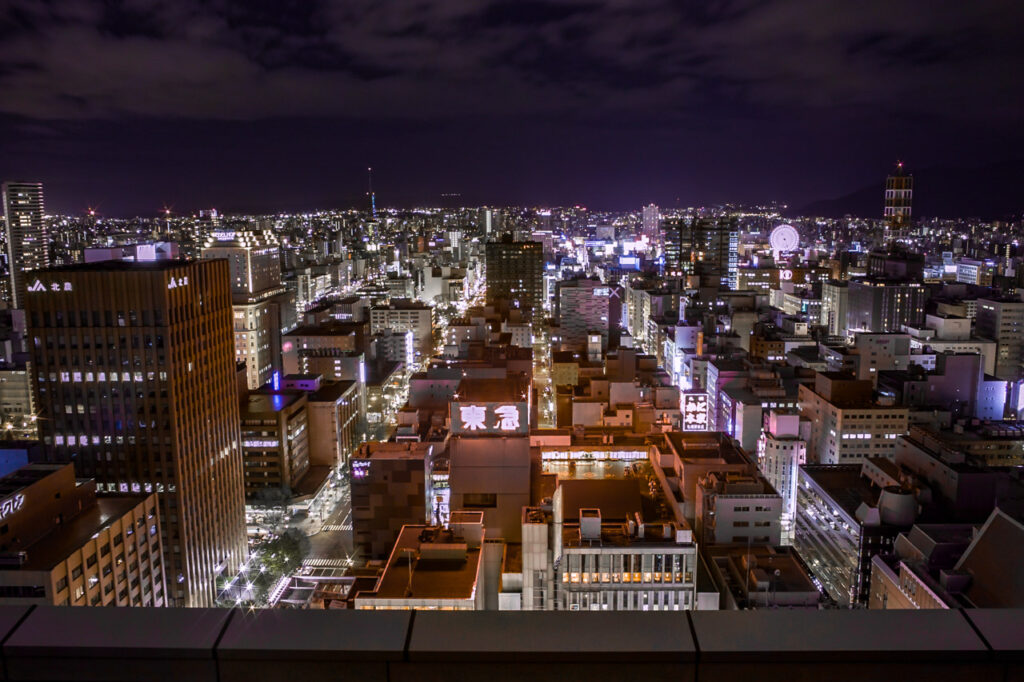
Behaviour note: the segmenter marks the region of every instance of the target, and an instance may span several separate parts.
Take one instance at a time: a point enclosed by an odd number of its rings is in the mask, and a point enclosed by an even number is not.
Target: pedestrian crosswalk
[[[321,527],[323,531],[352,531],[353,529],[352,523],[350,521],[342,524],[325,524]]]
[[[303,561],[303,565],[309,567],[318,567],[341,568],[349,565],[347,559],[343,558],[327,558],[315,557],[313,558],[308,558]]]

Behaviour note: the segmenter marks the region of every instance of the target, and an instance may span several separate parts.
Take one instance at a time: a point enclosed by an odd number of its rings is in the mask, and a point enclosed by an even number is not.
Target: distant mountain
[[[998,219],[1021,215],[1024,211],[1024,160],[1012,160],[972,169],[935,166],[914,172],[913,216],[920,217],[967,218]],[[884,202],[884,176],[876,182],[838,198],[815,201],[792,212],[797,216],[841,217],[848,214],[866,218],[882,217]]]

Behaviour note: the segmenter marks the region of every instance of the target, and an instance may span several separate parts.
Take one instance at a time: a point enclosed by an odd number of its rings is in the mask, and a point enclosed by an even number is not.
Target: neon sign
[[[683,395],[683,431],[707,431],[708,423],[708,398],[706,393],[687,393]]]
[[[167,288],[169,290],[189,285],[189,280],[187,276],[179,277],[180,278],[171,277],[168,284]]]
[[[465,404],[451,403],[451,429],[452,433],[485,434],[524,434],[528,432],[529,423],[525,403],[497,403]]]
[[[368,476],[371,463],[369,460],[352,460],[351,465],[352,479],[362,479]]]
[[[15,512],[21,509],[24,503],[25,496],[22,494],[17,494],[6,499],[0,502],[0,519],[6,518]]]

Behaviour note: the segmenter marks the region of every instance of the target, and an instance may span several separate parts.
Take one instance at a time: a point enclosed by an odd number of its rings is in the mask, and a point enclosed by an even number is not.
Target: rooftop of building
[[[333,402],[339,399],[350,390],[357,385],[357,381],[347,380],[343,380],[324,384],[317,390],[308,395],[308,402]]]
[[[747,496],[751,495],[766,496],[777,496],[778,494],[767,480],[762,475],[743,472],[724,471],[726,472],[711,472],[699,480],[698,487],[704,490],[713,491],[721,496]]]
[[[655,544],[660,545],[671,544],[692,545],[692,534],[686,529],[678,528],[673,521],[662,521],[655,523],[644,521],[642,531],[635,523],[631,525],[627,522],[604,521],[602,514],[600,529],[600,538],[589,539],[582,536],[579,523],[567,522],[562,526],[562,544],[563,548],[607,546],[624,548]],[[677,541],[677,531],[684,531],[682,537]]]
[[[344,322],[332,319],[315,325],[301,325],[284,335],[290,337],[313,336],[347,336],[358,333],[365,328],[366,322]]]
[[[665,434],[672,448],[682,460],[705,459],[721,459],[727,463],[748,463],[747,459],[727,435],[720,432],[684,432],[672,431]]]
[[[168,260],[136,261],[112,260],[54,266],[37,270],[38,273],[99,272],[129,272],[133,271],[140,272],[163,271],[184,267],[203,262],[204,261],[192,261],[181,259],[172,259]]]
[[[400,310],[431,310],[431,306],[424,302],[412,299],[393,298],[388,304],[380,304],[371,306],[371,312],[379,311]]]
[[[55,525],[53,530],[32,544],[21,548],[27,556],[25,563],[7,566],[12,569],[48,571],[66,560],[72,552],[81,547],[98,533],[126,514],[145,499],[148,495],[117,495],[100,495],[95,498],[96,504],[88,507],[73,518],[60,525]]]
[[[939,440],[945,444],[960,445],[969,445],[983,441],[1024,441],[1024,422],[1010,421],[987,421],[971,420],[973,421],[958,424],[948,429],[940,429],[927,425],[914,425],[918,433]]]
[[[507,378],[477,378],[469,377],[462,379],[459,383],[457,391],[458,400],[462,402],[519,402],[525,400],[528,382],[518,375],[512,375]]]
[[[409,460],[423,459],[428,456],[433,445],[429,443],[410,441],[389,442],[375,441],[363,442],[352,456],[353,459],[396,460],[402,459]]]
[[[741,544],[712,544],[702,548],[709,561],[717,563],[721,568],[729,568],[734,577],[744,575],[747,566],[754,571],[763,571],[766,579],[770,580],[770,591],[777,593],[802,593],[819,595],[820,593],[799,557],[792,548]],[[744,599],[741,590],[734,589],[740,599]],[[747,584],[748,588],[755,588],[754,580]],[[742,588],[742,585],[731,585],[732,588]]]
[[[381,385],[396,376],[404,366],[402,362],[378,359],[376,362],[366,364],[365,368],[366,372],[365,378],[367,386]]]
[[[979,608],[1024,608],[1024,571],[1020,570],[1024,563],[1024,524],[997,508],[983,526],[980,532],[956,565],[955,569],[971,576],[971,582],[961,595],[971,606]]]
[[[801,473],[811,480],[837,505],[851,518],[855,518],[856,512],[862,503],[874,508],[877,504],[881,490],[862,474],[862,464],[843,464],[837,465],[809,464],[800,466]]]
[[[0,498],[6,498],[28,487],[65,468],[68,464],[29,464],[21,467],[0,479]]]
[[[426,600],[430,599],[467,600],[474,597],[482,550],[480,546],[470,547],[450,530],[419,524],[403,526],[374,593],[358,595],[378,599],[405,599]]]
[[[287,410],[298,403],[306,400],[306,393],[298,390],[291,390],[271,391],[264,388],[249,392],[247,396],[241,403],[241,416],[243,420],[248,415],[273,414]]]

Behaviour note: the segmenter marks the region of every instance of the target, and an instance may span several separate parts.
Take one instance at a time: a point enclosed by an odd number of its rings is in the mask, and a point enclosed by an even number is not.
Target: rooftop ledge
[[[773,610],[713,612],[547,612],[331,611],[35,607],[1,606],[3,680],[247,680],[450,680],[473,675],[489,680],[644,679],[687,680],[808,679],[861,680],[876,677],[937,681],[960,679],[1020,679],[1024,658],[1024,610],[843,611]]]

